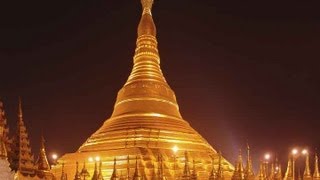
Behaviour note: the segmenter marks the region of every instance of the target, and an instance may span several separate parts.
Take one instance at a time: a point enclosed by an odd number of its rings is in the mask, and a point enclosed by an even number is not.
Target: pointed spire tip
[[[141,0],[141,2],[143,9],[143,14],[147,14],[145,13],[150,14],[151,14],[151,11],[154,0]]]

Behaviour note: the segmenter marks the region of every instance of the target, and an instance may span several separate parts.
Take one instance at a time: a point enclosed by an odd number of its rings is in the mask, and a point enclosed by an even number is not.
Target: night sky
[[[239,147],[244,148],[247,140],[251,145],[256,162],[265,151],[276,153],[285,161],[288,150],[295,146],[308,147],[313,151],[320,143],[319,129],[320,125],[320,61],[320,16],[318,6],[311,1],[306,2],[280,1],[183,0],[155,0],[153,14],[157,29],[162,68],[167,80],[176,93],[182,115],[198,132],[204,136],[215,149],[221,150],[232,163]],[[40,135],[42,130],[47,141],[47,153],[57,152],[61,155],[67,152],[73,152],[111,115],[117,92],[125,82],[131,70],[136,38],[136,30],[141,14],[140,0],[83,0],[37,1],[11,2],[3,3],[0,8],[0,95],[4,101],[11,132],[15,132],[18,96],[22,96],[25,123],[29,132],[34,154],[38,152]]]

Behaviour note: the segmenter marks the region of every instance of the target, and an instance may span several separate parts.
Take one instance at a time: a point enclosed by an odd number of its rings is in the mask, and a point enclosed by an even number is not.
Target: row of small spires
[[[250,154],[250,149],[247,145],[247,161],[246,163],[247,165],[244,169],[243,164],[241,149],[239,152],[238,158],[235,165],[235,169],[231,180],[256,180],[254,179],[263,180],[295,180],[295,169],[294,165],[295,161],[295,157],[293,155],[290,158],[289,156],[287,169],[285,174],[283,178],[281,166],[276,157],[275,162],[271,163],[261,161],[259,167],[259,171],[256,177],[253,170],[251,157]],[[298,174],[298,180],[320,180],[319,164],[318,159],[318,155],[315,153],[314,171],[312,175],[310,165],[309,159],[309,155],[310,154],[306,153],[305,167],[304,172],[302,178],[299,169]]]
[[[124,175],[121,170],[120,176],[117,171],[117,160],[118,159],[114,158],[114,162],[113,171],[110,180],[141,180],[145,179],[144,174],[140,172],[141,170],[140,165],[138,162],[138,156],[136,156],[136,160],[135,171],[132,177],[130,175],[130,169],[128,166],[126,175]],[[185,152],[185,163],[184,167],[183,172],[179,179],[184,180],[197,180],[198,178],[194,160],[193,161],[193,167],[191,172],[189,165],[188,154],[189,153]],[[158,171],[156,172],[154,163],[153,166],[153,171],[151,180],[163,180],[167,179],[164,174],[163,167],[163,161],[161,156],[158,156],[158,163],[159,161]],[[224,179],[222,166],[221,163],[222,156],[219,152],[219,165],[216,171],[212,165],[212,170],[209,176],[209,180],[220,180]],[[73,180],[85,180],[90,177],[90,173],[88,171],[86,167],[86,162],[83,163],[83,167],[81,171],[79,171],[79,164],[80,163],[76,162],[76,169],[75,174]],[[90,180],[103,180],[102,169],[102,161],[101,161],[98,169],[97,162],[95,162],[95,166],[93,175]],[[62,165],[61,180],[67,180],[68,178],[67,174],[64,171],[64,162]],[[130,160],[128,155],[127,159],[128,165]]]
[[[275,162],[270,164],[270,170],[269,167],[269,163],[261,161],[258,174],[256,176],[253,170],[252,162],[250,154],[250,149],[248,145],[247,154],[247,163],[244,169],[241,151],[240,152],[236,163],[234,172],[231,179],[236,180],[295,180],[295,173],[293,164],[295,160],[294,157],[290,158],[289,157],[287,169],[285,174],[283,177],[281,165],[276,158]],[[122,174],[122,170],[118,176],[116,165],[117,160],[114,157],[114,161],[113,172],[110,180],[140,180],[144,179],[143,173],[141,174],[139,165],[138,161],[138,157],[136,157],[136,162],[135,171],[132,177],[130,177],[130,169],[128,166],[126,176]],[[311,175],[309,156],[307,153],[305,164],[305,169],[302,178],[299,171],[298,180],[320,180],[320,174],[318,164],[318,154],[315,155],[315,162],[314,171]],[[193,167],[192,171],[190,170],[188,157],[188,153],[185,151],[185,163],[182,175],[179,176],[179,179],[186,180],[197,180],[198,178],[196,168],[193,160]],[[208,178],[210,180],[224,180],[223,169],[221,163],[221,153],[219,153],[219,165],[217,170],[213,166]],[[153,164],[152,180],[162,180],[166,179],[163,170],[163,166],[162,157],[158,155],[158,159],[159,165],[157,174],[155,170],[155,165]],[[79,171],[79,165],[76,161],[76,172],[73,180],[78,180],[82,179],[91,178],[86,166],[85,162],[81,171]],[[103,180],[102,172],[101,170],[102,166],[102,162],[100,161],[99,171],[96,162],[94,172],[91,180]],[[64,164],[62,164],[61,180],[67,180],[67,175],[64,171]],[[127,159],[129,166],[129,155]]]

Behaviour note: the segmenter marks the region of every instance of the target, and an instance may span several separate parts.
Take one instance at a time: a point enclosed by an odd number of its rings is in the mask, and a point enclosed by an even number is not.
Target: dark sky
[[[159,47],[163,71],[171,87],[175,90],[183,117],[217,149],[221,150],[232,162],[239,147],[244,148],[247,138],[257,159],[266,151],[271,151],[284,156],[292,146],[307,146],[312,149],[319,145],[320,110],[320,62],[320,13],[315,1],[287,2],[283,1],[181,0],[156,0],[153,12],[158,31]],[[0,5],[0,93],[5,103],[11,131],[15,128],[18,95],[22,96],[25,121],[30,134],[33,152],[38,153],[40,130],[44,130],[48,152],[57,152],[61,154],[74,151],[111,115],[117,92],[125,82],[131,70],[136,37],[136,29],[141,13],[139,0],[82,0],[6,2]]]

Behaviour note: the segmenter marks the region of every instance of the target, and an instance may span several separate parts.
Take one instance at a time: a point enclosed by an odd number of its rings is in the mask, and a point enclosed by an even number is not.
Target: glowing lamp
[[[306,149],[305,148],[302,152],[303,155],[307,155],[308,154],[308,150]]]
[[[292,152],[293,155],[297,155],[298,153],[298,149],[293,149]]]
[[[268,152],[267,154],[265,154],[264,158],[266,159],[264,160],[268,160],[272,157],[271,156]]]
[[[100,161],[100,157],[98,156],[96,156],[95,159],[97,162]]]
[[[172,149],[173,152],[176,153],[180,150],[179,149],[178,146],[175,145]]]
[[[51,154],[53,155],[51,156],[53,160],[57,160],[58,159],[58,155],[54,153],[55,154]]]

